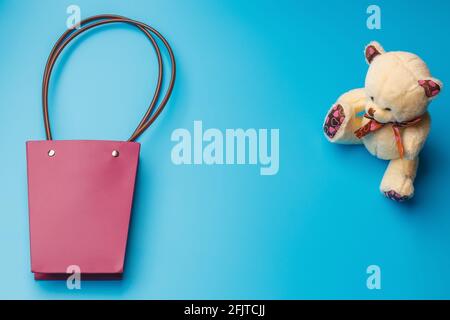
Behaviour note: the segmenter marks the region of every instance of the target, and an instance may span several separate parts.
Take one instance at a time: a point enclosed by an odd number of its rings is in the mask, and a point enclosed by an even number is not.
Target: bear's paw
[[[325,120],[325,122],[323,126],[324,133],[331,139],[333,139],[338,132],[344,122],[345,118],[345,113],[343,107],[339,104],[335,104],[330,110]]]

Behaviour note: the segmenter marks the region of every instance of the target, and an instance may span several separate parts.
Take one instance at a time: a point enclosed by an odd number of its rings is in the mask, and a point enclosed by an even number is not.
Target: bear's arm
[[[416,159],[422,149],[427,138],[430,130],[430,121],[431,123],[430,117],[428,113],[426,113],[421,121],[418,125],[410,127],[405,128],[402,136],[402,140],[404,148],[404,158],[410,160]]]
[[[342,95],[338,98],[338,103],[346,104],[352,107],[355,116],[359,113],[365,110],[365,109],[367,102],[367,96],[364,89],[362,88],[357,88],[359,89],[354,89],[347,92]]]

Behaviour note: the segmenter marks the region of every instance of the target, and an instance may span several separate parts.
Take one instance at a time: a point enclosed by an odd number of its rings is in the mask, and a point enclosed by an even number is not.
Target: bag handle
[[[166,39],[155,29],[141,22],[133,20],[117,15],[96,15],[80,21],[80,29],[69,29],[58,39],[49,56],[45,67],[43,79],[42,92],[42,99],[44,122],[47,140],[52,140],[51,128],[50,125],[48,107],[48,89],[52,70],[59,55],[69,42],[82,33],[92,28],[102,25],[113,23],[127,23],[135,26],[143,32],[151,42],[157,55],[159,71],[157,85],[153,97],[147,110],[139,124],[134,131],[128,141],[134,141],[152,124],[161,113],[166,105],[172,92],[175,80],[176,72],[176,65],[174,55],[172,49]],[[166,93],[157,107],[156,106],[162,89],[163,67],[163,62],[160,49],[153,35],[155,35],[164,45],[168,51],[171,63],[171,76]]]

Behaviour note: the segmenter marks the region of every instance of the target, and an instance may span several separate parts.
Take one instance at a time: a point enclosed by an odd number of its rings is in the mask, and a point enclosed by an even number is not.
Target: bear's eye
[[[392,109],[388,107],[383,109],[386,111],[391,111]]]
[[[372,96],[369,98],[373,101],[374,101],[374,97]]]

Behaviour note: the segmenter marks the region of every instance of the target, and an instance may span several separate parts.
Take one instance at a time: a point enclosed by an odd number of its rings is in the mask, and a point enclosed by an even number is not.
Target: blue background
[[[284,299],[319,298],[450,298],[450,212],[449,207],[450,151],[447,131],[450,101],[446,91],[430,106],[434,126],[422,154],[414,200],[405,204],[397,204],[384,198],[377,190],[387,163],[371,157],[363,147],[330,145],[322,135],[321,125],[327,109],[343,91],[362,86],[367,68],[363,56],[363,47],[376,38],[388,50],[405,50],[419,54],[428,63],[433,75],[449,83],[448,3],[440,0],[418,1],[212,1],[206,0],[180,1],[7,1],[0,3],[0,255],[0,298],[148,298],[152,299],[227,298]],[[83,282],[80,291],[68,291],[64,282],[35,282],[30,272],[25,151],[25,141],[44,139],[40,99],[42,71],[51,47],[65,28],[69,4],[79,4],[83,18],[99,13],[115,13],[146,22],[160,30],[173,46],[179,67],[176,87],[168,107],[152,128],[138,140],[142,143],[141,156],[124,280],[119,282]],[[137,124],[153,91],[156,75],[155,59],[150,45],[143,35],[130,26],[109,26],[85,35],[64,53],[55,70],[50,95],[51,117],[55,139],[126,139]],[[205,128],[280,128],[280,172],[274,176],[260,176],[258,166],[175,166],[170,159],[172,131],[177,128],[192,128],[194,120],[202,120]],[[382,30],[374,31],[366,29],[367,6],[374,3],[382,8]],[[380,265],[382,274],[382,290],[368,290],[366,286],[366,267],[372,264]]]

